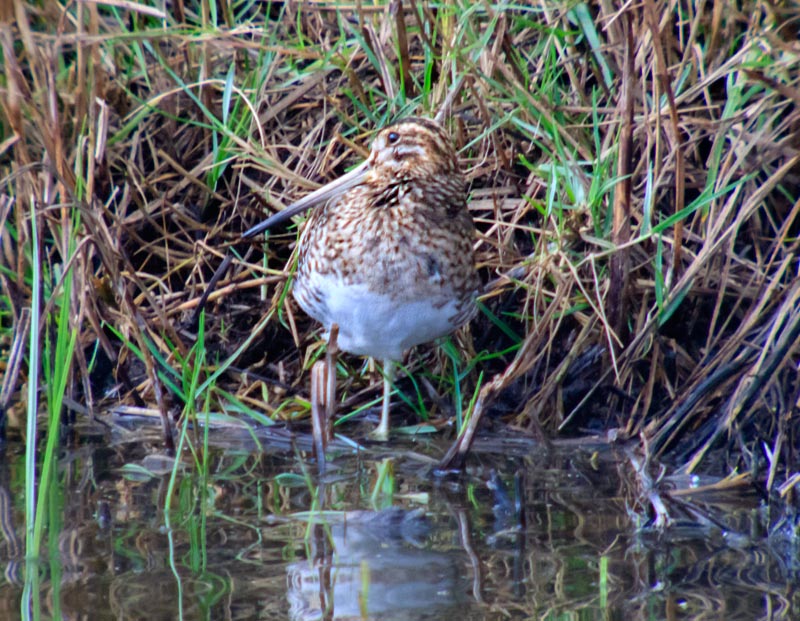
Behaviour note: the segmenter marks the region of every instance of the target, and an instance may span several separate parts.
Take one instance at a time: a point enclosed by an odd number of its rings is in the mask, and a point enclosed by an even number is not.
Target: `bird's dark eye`
[[[388,133],[387,139],[389,143],[390,144],[394,144],[398,141],[400,137],[398,133],[393,131]]]

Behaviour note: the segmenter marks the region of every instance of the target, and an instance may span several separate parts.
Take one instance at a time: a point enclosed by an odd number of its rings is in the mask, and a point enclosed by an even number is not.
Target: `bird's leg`
[[[390,399],[394,374],[395,364],[393,360],[384,359],[383,362],[384,387],[382,407],[381,420],[378,426],[371,432],[370,437],[375,440],[382,441],[388,440],[389,434],[389,419]]]

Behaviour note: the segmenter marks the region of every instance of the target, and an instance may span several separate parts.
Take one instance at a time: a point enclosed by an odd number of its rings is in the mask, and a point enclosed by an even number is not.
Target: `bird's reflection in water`
[[[430,528],[422,512],[394,508],[378,512],[360,511],[347,513],[338,522],[315,525],[310,548],[312,559],[288,565],[288,596],[290,604],[290,618],[294,620],[325,619],[395,619],[448,618],[448,609],[453,609],[453,618],[464,619],[454,609],[466,599],[466,582],[463,577],[464,561],[456,554],[433,551],[422,547]]]

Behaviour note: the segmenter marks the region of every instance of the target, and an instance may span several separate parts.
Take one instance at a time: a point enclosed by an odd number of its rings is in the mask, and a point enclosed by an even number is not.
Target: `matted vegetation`
[[[3,224],[0,280],[5,373],[1,407],[8,408],[24,384],[38,385],[22,360],[31,325],[43,351],[40,376],[57,416],[64,390],[72,411],[84,416],[114,402],[150,408],[165,418],[205,411],[261,424],[307,415],[308,367],[322,352],[317,325],[298,311],[289,294],[297,227],[272,232],[266,244],[241,242],[240,231],[363,159],[373,130],[403,115],[444,116],[468,174],[480,270],[487,287],[478,319],[443,347],[421,346],[404,363],[412,379],[399,379],[396,414],[440,424],[454,419],[463,428],[504,424],[546,436],[607,432],[612,440],[638,442],[646,459],[656,457],[688,472],[747,473],[761,486],[785,495],[794,487],[800,321],[797,232],[800,104],[798,13],[754,2],[742,7],[647,1],[618,10],[576,3],[491,4],[483,3],[172,3],[169,14],[144,3],[73,3],[5,6],[1,32],[3,49],[0,217]],[[378,402],[381,376],[346,356],[339,372],[340,413],[360,412]],[[214,273],[227,255],[234,259],[203,304],[203,321],[195,315]]]

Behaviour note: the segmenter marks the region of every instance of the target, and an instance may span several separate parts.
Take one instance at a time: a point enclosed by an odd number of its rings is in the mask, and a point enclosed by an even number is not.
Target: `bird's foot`
[[[375,441],[384,442],[388,441],[389,437],[389,430],[388,426],[381,423],[368,435],[369,439]]]

